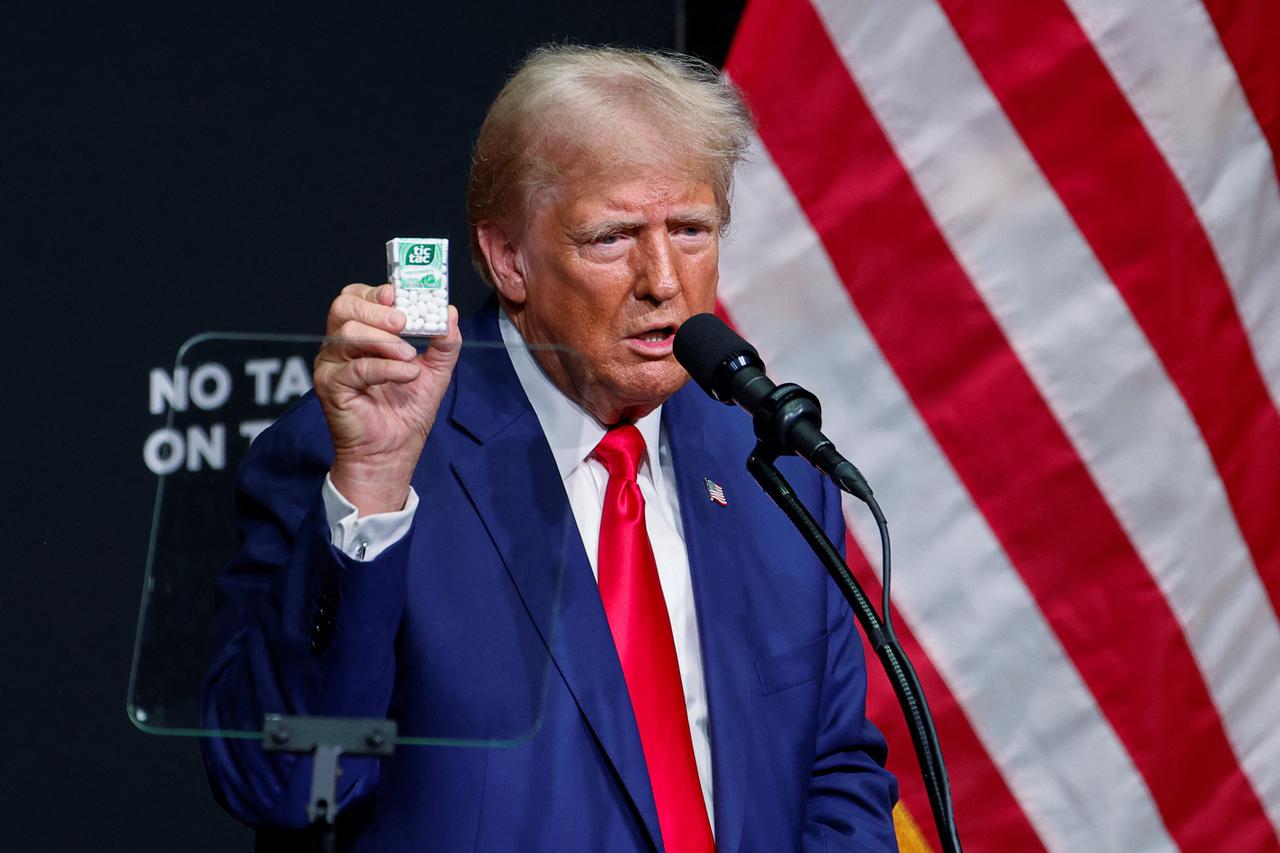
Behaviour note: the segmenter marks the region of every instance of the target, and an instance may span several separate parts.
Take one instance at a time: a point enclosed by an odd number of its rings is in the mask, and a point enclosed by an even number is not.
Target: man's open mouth
[[[666,341],[674,335],[675,331],[674,327],[668,326],[656,328],[631,336],[635,339],[646,342],[659,342]]]

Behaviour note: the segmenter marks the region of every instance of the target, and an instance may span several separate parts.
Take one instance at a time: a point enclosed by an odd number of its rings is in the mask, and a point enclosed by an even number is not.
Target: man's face
[[[720,218],[711,184],[673,171],[672,175],[630,173],[623,176],[598,178],[547,194],[535,204],[514,252],[523,283],[523,301],[510,298],[513,320],[529,343],[553,343],[572,349],[583,357],[576,363],[538,352],[539,361],[555,383],[605,424],[635,419],[649,412],[681,387],[688,376],[671,354],[675,330],[692,314],[713,310],[718,276],[718,238]]]

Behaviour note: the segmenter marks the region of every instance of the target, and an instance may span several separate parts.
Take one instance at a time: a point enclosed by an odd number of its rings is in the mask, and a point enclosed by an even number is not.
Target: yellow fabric
[[[900,853],[933,853],[932,849],[926,840],[918,825],[903,804],[899,802],[893,810],[893,817]]]

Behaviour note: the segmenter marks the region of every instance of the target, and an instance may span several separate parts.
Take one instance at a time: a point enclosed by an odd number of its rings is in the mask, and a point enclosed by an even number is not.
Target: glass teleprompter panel
[[[513,356],[553,364],[564,376],[582,377],[580,356],[563,349],[539,348],[514,356],[500,344],[465,342],[457,368],[457,393],[446,396],[414,482],[421,506],[406,536],[370,562],[341,561],[328,542],[328,513],[321,491],[333,447],[318,404],[310,392],[313,363],[325,340],[319,337],[221,333],[196,336],[181,347],[172,369],[153,370],[149,392],[153,412],[164,412],[165,422],[145,440],[143,458],[158,480],[127,701],[130,720],[148,733],[260,739],[266,714],[395,719],[399,743],[492,747],[518,745],[536,732],[547,698],[567,563],[586,570],[585,554],[549,449],[512,370]],[[379,649],[376,660],[343,660],[344,649]],[[377,585],[379,569],[402,572],[378,589]],[[317,678],[338,686],[317,689]]]

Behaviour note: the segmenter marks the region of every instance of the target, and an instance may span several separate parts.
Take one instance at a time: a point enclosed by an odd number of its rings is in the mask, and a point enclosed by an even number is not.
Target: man
[[[461,327],[451,309],[449,333],[420,355],[398,337],[406,318],[393,308],[390,286],[349,285],[330,307],[327,344],[315,363],[315,392],[255,442],[240,479],[244,546],[222,579],[216,656],[205,699],[206,726],[257,729],[263,712],[396,718],[403,736],[466,741],[468,745],[401,746],[389,760],[345,760],[340,786],[342,838],[354,850],[895,850],[890,813],[897,789],[883,766],[883,742],[864,716],[865,671],[849,610],[820,566],[743,470],[752,441],[748,419],[702,396],[671,355],[673,335],[687,316],[714,308],[719,236],[728,221],[730,176],[750,133],[749,117],[733,89],[694,59],[632,51],[559,47],[536,50],[497,97],[477,138],[469,196],[473,256],[496,301]],[[251,741],[209,741],[205,754],[219,799],[239,817],[262,828],[261,845],[292,843],[269,828],[305,825],[308,761],[265,754]],[[787,471],[836,543],[844,540],[838,493],[799,464]],[[459,350],[463,333],[470,342],[504,342],[507,350]]]

